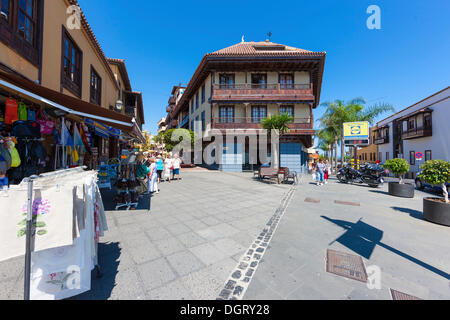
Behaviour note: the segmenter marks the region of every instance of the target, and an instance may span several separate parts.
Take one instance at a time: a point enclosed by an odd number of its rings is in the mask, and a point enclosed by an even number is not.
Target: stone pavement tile
[[[190,274],[189,274],[181,278],[181,280],[185,287],[189,289],[193,296],[194,300],[214,300],[218,297],[220,292],[223,288],[224,284],[224,280],[218,278],[213,274],[204,269]]]
[[[194,218],[191,214],[185,213],[179,213],[174,216],[178,221],[183,222],[190,220],[192,220]]]
[[[109,299],[114,300],[141,300],[145,299],[145,292],[142,286],[142,281],[139,276],[138,272],[133,268],[124,270],[117,273],[115,277],[115,286],[112,288]]]
[[[211,227],[211,230],[221,235],[223,236],[221,237],[229,237],[234,235],[240,232],[241,231],[237,229],[226,223],[221,223],[221,224]]]
[[[241,232],[234,235],[233,236],[233,240],[240,244],[241,245],[245,248],[249,248],[255,239],[256,234],[258,234],[258,232],[257,230],[255,236],[252,236],[250,233],[246,232]]]
[[[9,278],[8,280],[4,280],[0,281],[0,300],[14,300],[23,299],[23,284],[22,282],[22,287],[19,283],[18,279]],[[16,290],[17,291],[14,290],[21,286],[22,292],[20,293]]]
[[[184,233],[187,233],[191,231],[185,224],[181,223],[177,223],[173,224],[166,226],[166,228],[169,232],[175,236],[180,235]]]
[[[235,218],[231,216],[228,212],[229,211],[222,213],[221,213],[217,215],[216,214],[216,218],[226,223],[228,222],[235,221]]]
[[[198,218],[204,218],[208,216],[209,215],[208,212],[204,211],[203,211],[203,207],[201,207],[202,209],[199,209],[191,211],[190,213],[193,217]]]
[[[184,276],[188,274],[203,268],[206,266],[194,255],[188,251],[181,251],[166,257],[172,267],[179,275]]]
[[[158,219],[157,219],[160,224],[164,226],[168,226],[169,225],[178,223],[178,220],[176,218],[169,216],[166,216],[162,217],[158,217]]]
[[[283,300],[283,297],[278,293],[276,291],[269,287],[264,283],[254,278],[251,282],[249,286],[243,299],[244,300]]]
[[[127,236],[128,235],[134,235],[138,234],[143,233],[144,230],[139,226],[141,225],[135,222],[134,224],[130,224],[118,227],[118,231]]]
[[[165,256],[171,255],[172,254],[176,252],[182,251],[186,249],[182,242],[181,242],[175,237],[165,239],[156,241],[154,243],[161,253]]]
[[[209,241],[214,241],[216,240],[225,237],[220,233],[216,231],[218,230],[213,230],[213,228],[211,227],[207,227],[207,228],[200,230],[196,230],[196,233],[203,238]]]
[[[227,258],[225,259],[217,262],[207,267],[206,270],[217,276],[219,279],[223,279],[224,282],[228,279],[232,272],[236,267],[237,266],[236,261],[231,258]]]
[[[129,215],[126,213],[125,213],[121,216],[117,216],[115,217],[115,221],[117,221],[117,226],[123,226],[136,223],[136,221],[133,216]]]
[[[117,272],[126,270],[135,266],[136,265],[130,254],[126,251],[123,251],[119,249],[117,251],[111,252],[104,254],[99,255],[99,263],[101,270],[102,274],[107,275],[113,275],[117,274]]]
[[[192,300],[194,299],[191,292],[184,285],[182,280],[178,279],[176,280],[156,289],[149,291],[145,297],[149,300]]]
[[[390,294],[388,289],[373,289],[371,290],[367,288],[355,288],[355,289],[351,291],[348,295],[346,299],[349,300],[391,300]]]
[[[311,287],[307,285],[302,285],[296,289],[292,292],[285,298],[288,300],[333,300],[333,298],[328,297],[315,289],[314,287]],[[252,299],[251,295],[248,299]]]
[[[168,263],[165,258],[161,258],[154,261],[149,262],[138,266],[137,268],[139,272],[140,278],[143,280],[143,284],[146,291],[150,291],[159,287],[173,280],[177,277],[170,267]]]
[[[140,231],[135,233],[126,235],[124,238],[123,242],[126,249],[136,247],[145,246],[152,243],[151,242],[149,238],[148,238],[144,232]]]
[[[153,244],[149,243],[144,245],[131,247],[127,247],[127,251],[135,262],[136,264],[140,264],[160,258],[162,255]]]
[[[206,242],[206,240],[198,235],[197,233],[190,231],[192,232],[185,233],[177,236],[181,243],[188,248],[191,248],[197,246]]]
[[[153,241],[162,240],[169,238],[172,236],[164,227],[154,227],[156,228],[152,228],[145,231],[146,235]]]
[[[191,230],[195,231],[200,230],[207,228],[209,227],[199,219],[192,219],[194,220],[189,220],[184,222],[184,224],[188,226]]]
[[[389,288],[423,299],[429,299],[430,290],[427,285],[430,279],[428,279],[427,284],[421,285],[416,277],[411,277],[406,279],[404,275],[402,276],[394,276],[382,268],[381,277],[382,286],[388,290]],[[443,291],[447,291],[447,296],[446,300],[450,298],[450,282],[447,288],[448,289]],[[434,288],[436,286],[431,286]]]
[[[221,251],[225,253],[229,256],[231,256],[235,255],[239,253],[244,254],[244,253],[247,248],[232,239],[228,238],[225,238],[214,241],[212,244],[216,247]]]
[[[214,226],[219,224],[223,222],[219,220],[212,216],[207,216],[209,217],[202,218],[201,221],[207,225],[210,226]]]
[[[219,251],[216,247],[209,243],[207,243],[188,249],[206,265],[210,265],[215,263],[226,258],[227,256],[226,254],[221,251]]]
[[[265,261],[261,262],[256,274],[257,274],[259,280],[272,289],[280,295],[281,297],[286,298],[287,296],[301,285],[301,281],[298,280],[286,272],[282,269],[275,267],[269,263]]]

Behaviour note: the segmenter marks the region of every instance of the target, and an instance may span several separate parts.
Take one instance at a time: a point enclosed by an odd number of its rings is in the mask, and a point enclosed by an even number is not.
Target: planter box
[[[409,198],[413,198],[414,196],[414,190],[415,188],[413,184],[403,183],[405,184],[400,184],[397,182],[390,182],[388,186],[389,186],[388,191],[390,195],[398,197]]]
[[[435,200],[441,200],[441,198],[423,198],[423,209],[424,219],[431,222],[447,226],[450,226],[450,203],[446,203],[439,201]]]

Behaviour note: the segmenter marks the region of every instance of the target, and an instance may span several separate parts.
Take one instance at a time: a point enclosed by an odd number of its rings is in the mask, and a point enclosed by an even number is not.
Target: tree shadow
[[[450,281],[450,274],[444,271],[430,265],[410,255],[381,242],[383,235],[383,231],[361,221],[361,218],[358,222],[354,223],[347,221],[334,219],[324,216],[320,217],[346,230],[344,234],[329,244],[331,245],[335,241],[343,245],[351,250],[369,260],[374,250],[377,245],[414,263]]]
[[[118,267],[120,263],[121,249],[118,242],[113,242],[109,243],[99,243],[98,252],[98,261],[102,277],[98,278],[96,270],[92,270],[91,281],[91,290],[77,296],[71,298],[68,300],[107,300],[110,296],[116,284],[115,278],[118,272]]]
[[[409,214],[412,217],[420,220],[424,220],[423,216],[423,212],[416,210],[411,209],[409,208],[397,207],[393,206],[395,207],[390,207],[396,211],[398,211]]]

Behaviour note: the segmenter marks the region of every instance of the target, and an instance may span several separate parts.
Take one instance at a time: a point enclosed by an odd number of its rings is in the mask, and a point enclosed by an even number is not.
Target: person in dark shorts
[[[162,174],[164,170],[164,163],[160,154],[157,158],[156,164],[157,168],[158,183],[160,183],[162,178]]]

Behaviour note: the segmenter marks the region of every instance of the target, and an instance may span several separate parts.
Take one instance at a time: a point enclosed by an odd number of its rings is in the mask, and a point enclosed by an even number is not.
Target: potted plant
[[[444,198],[424,198],[423,203],[423,212],[425,220],[439,224],[450,226],[450,205],[448,197],[448,191],[446,185],[450,180],[450,162],[439,160],[429,160],[423,165],[421,167],[422,172],[420,176],[425,182],[434,185],[439,185],[442,187]]]
[[[400,178],[398,182],[390,182],[388,190],[389,194],[394,196],[408,198],[414,198],[414,184],[404,183],[403,180],[403,175],[409,172],[410,168],[409,163],[404,159],[396,158],[394,159],[387,160],[383,167],[393,173],[396,177]]]

